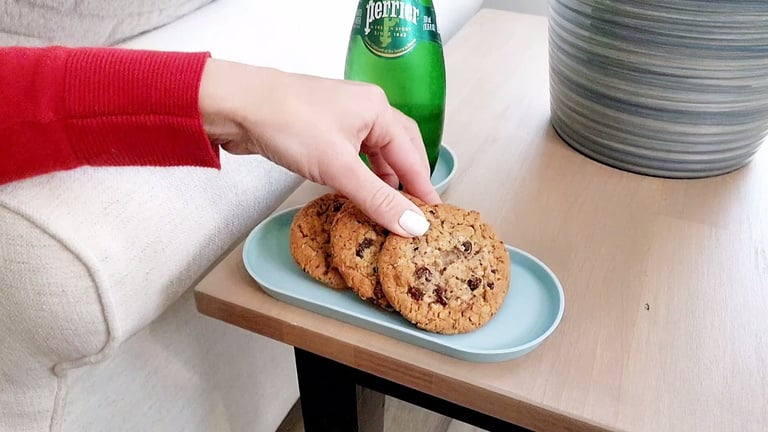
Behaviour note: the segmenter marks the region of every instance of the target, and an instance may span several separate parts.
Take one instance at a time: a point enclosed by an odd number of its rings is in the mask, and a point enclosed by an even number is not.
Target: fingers
[[[420,209],[412,202],[395,189],[378,177],[357,157],[346,157],[337,162],[339,166],[328,179],[327,184],[331,186],[346,196],[373,220],[393,233],[404,237],[421,236],[428,230],[429,224]]]
[[[416,150],[417,155],[419,155],[426,172],[429,173],[429,163],[424,143],[418,125],[415,121],[398,110],[393,108],[396,117],[400,122],[405,130],[411,144]],[[441,203],[440,197],[434,188],[430,179],[429,184],[426,190],[418,189],[419,187],[424,188],[423,181],[416,185],[403,183],[405,190],[429,204],[436,204]]]
[[[369,154],[367,154],[368,159],[375,174],[391,187],[395,188],[399,188],[399,180],[397,175],[387,162],[380,152],[376,151],[373,151]]]
[[[399,110],[393,107],[392,109],[395,120],[401,124],[414,149],[416,149],[419,159],[426,169],[429,169],[429,163],[426,151],[418,125],[415,120],[407,116]]]
[[[440,199],[431,182],[429,168],[423,142],[418,127],[414,121],[396,110],[392,109],[387,113],[382,115],[374,125],[363,147],[371,153],[380,152],[382,157],[389,165],[397,176],[407,192],[430,204],[439,203]]]
[[[233,140],[233,141],[224,142],[220,144],[221,148],[231,154],[236,155],[247,155],[253,153],[247,142],[237,141]]]

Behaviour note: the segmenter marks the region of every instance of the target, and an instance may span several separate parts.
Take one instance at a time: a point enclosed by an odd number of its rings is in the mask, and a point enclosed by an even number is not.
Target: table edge
[[[204,315],[288,345],[302,349],[363,371],[377,375],[402,385],[411,387],[423,392],[530,429],[539,430],[609,431],[608,427],[590,421],[584,418],[569,415],[552,408],[540,405],[535,402],[500,394],[476,385],[456,380],[451,377],[405,362],[401,360],[315,331],[309,328],[274,317],[219,298],[195,288],[194,295],[197,311]],[[408,376],[413,376],[421,372],[431,378],[431,388],[456,388],[458,383],[461,387],[461,396],[466,399],[481,400],[485,403],[473,405],[450,395],[419,386],[418,382],[402,379],[402,375],[394,376],[385,376],[378,370],[354,362],[354,350],[362,350],[368,363],[387,364],[395,369],[399,368],[409,370]],[[504,416],[500,416],[485,407],[499,405],[505,408]],[[338,349],[341,344],[353,352],[352,359],[343,355],[348,350]],[[298,328],[296,334],[286,333],[283,329],[291,326]],[[310,339],[315,343],[308,343]]]

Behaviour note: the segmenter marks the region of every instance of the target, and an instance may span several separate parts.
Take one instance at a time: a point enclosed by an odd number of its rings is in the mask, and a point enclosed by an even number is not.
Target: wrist
[[[273,105],[269,102],[272,91],[282,85],[278,82],[282,73],[278,70],[213,59],[208,59],[203,71],[200,89],[200,109],[204,128],[212,141],[221,144],[232,142],[243,143],[253,143],[253,137],[248,133],[260,129],[259,125],[265,122]],[[249,152],[260,153],[254,147]]]
[[[232,95],[232,80],[230,71],[232,67],[230,63],[210,58],[205,64],[202,75],[199,93],[199,105],[203,126],[211,142],[219,144],[241,139],[242,129],[238,120],[240,114],[235,100]]]

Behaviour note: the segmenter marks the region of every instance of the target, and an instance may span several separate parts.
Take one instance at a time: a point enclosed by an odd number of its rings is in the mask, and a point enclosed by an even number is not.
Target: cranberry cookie
[[[292,257],[301,269],[317,280],[335,289],[345,289],[347,286],[341,274],[332,264],[330,245],[330,229],[336,217],[348,202],[342,195],[328,193],[308,203],[294,217],[290,230],[290,248]]]
[[[478,212],[467,210],[448,204],[420,206],[431,225],[427,233],[419,238],[405,238],[393,235],[387,238],[379,255],[378,269],[383,291],[390,304],[406,319],[422,329],[433,332],[447,334],[465,333],[483,326],[498,312],[509,289],[510,275],[510,260],[504,245],[490,226],[482,221]]]
[[[374,222],[352,203],[348,203],[335,219],[331,229],[331,246],[332,264],[339,270],[348,286],[362,299],[387,310],[392,310],[390,305],[382,290],[378,275],[378,259],[380,250],[390,232]],[[404,193],[405,196],[418,205],[425,205],[419,199]]]

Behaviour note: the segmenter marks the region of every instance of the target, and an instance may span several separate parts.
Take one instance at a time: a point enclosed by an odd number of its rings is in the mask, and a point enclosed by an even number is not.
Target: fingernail
[[[399,224],[405,231],[414,236],[420,236],[426,233],[430,226],[430,225],[426,218],[419,214],[411,210],[406,210],[401,216],[399,220]]]

